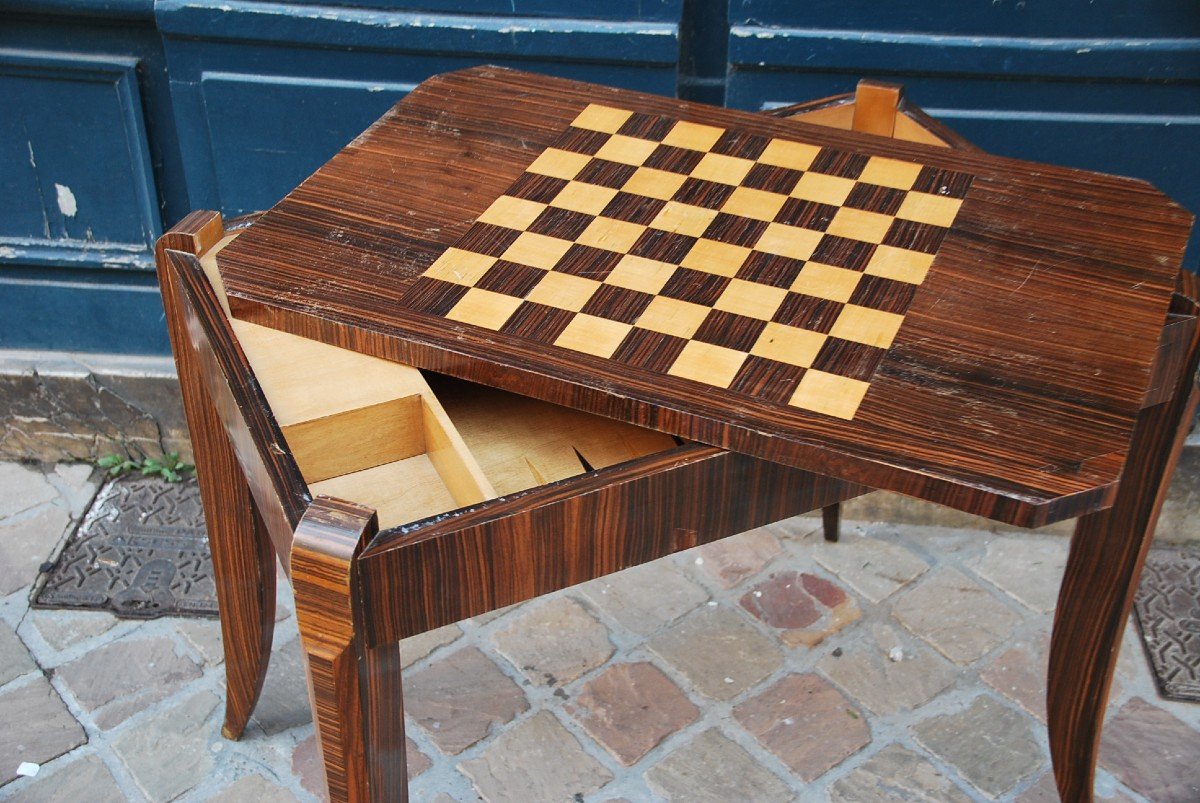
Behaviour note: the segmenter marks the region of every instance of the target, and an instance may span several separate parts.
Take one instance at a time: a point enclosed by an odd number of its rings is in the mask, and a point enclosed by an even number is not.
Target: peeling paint
[[[74,217],[77,213],[78,209],[76,200],[74,195],[69,187],[61,184],[55,183],[56,197],[58,207],[61,213],[67,217]]]

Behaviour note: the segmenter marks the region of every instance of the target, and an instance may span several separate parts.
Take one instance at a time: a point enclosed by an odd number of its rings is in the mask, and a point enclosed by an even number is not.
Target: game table
[[[267,568],[277,554],[291,574],[330,791],[335,800],[405,797],[398,639],[785,516],[837,503],[870,488],[894,491],[1028,528],[1079,516],[1053,625],[1047,712],[1055,777],[1064,800],[1090,800],[1102,718],[1118,646],[1158,510],[1197,400],[1197,284],[1179,269],[1192,217],[1145,182],[846,131],[486,66],[430,78],[250,227],[230,232],[214,214],[192,216],[160,241],[160,273],[223,590],[226,649],[245,653],[231,664],[227,734],[239,734],[260,687],[270,640]],[[496,420],[558,421],[571,434],[574,474],[534,447],[497,447]],[[319,404],[366,387],[366,397],[330,412]],[[369,488],[379,491],[366,506],[342,501]]]

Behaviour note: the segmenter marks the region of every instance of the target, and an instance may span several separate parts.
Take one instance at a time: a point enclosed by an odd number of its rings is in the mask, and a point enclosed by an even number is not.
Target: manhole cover
[[[1185,701],[1200,702],[1200,547],[1168,548],[1150,549],[1134,607],[1141,635],[1161,692],[1165,697]]]
[[[81,525],[71,537],[36,595],[34,607],[108,609],[120,617],[151,618],[166,615],[217,616],[217,606],[211,560],[198,488],[194,479],[174,484],[150,477],[131,476],[115,479],[101,489]]]

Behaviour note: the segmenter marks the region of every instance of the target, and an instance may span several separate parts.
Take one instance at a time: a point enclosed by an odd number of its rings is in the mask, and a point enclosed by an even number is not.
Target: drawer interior
[[[337,497],[375,508],[382,530],[676,447],[679,443],[669,435],[453,378],[423,373],[417,369],[231,318],[233,328],[312,494]],[[203,256],[201,264],[224,304],[225,294],[216,265],[216,254],[233,238],[233,234]]]

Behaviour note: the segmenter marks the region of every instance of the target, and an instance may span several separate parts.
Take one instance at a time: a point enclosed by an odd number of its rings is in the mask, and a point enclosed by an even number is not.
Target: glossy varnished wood
[[[160,240],[157,248],[158,273],[190,434],[203,505],[220,615],[226,682],[226,704],[222,732],[227,738],[240,739],[260,694],[266,673],[273,638],[276,576],[275,553],[247,481],[216,408],[198,355],[192,348],[176,274],[168,265],[167,250],[193,255],[206,251],[221,235],[220,218],[202,212],[187,217]]]
[[[287,198],[230,248],[222,265],[235,315],[289,331],[762,457],[925,498],[1004,521],[1034,526],[1111,504],[1137,414],[1145,401],[1155,350],[1191,218],[1141,182],[1001,159],[986,154],[911,144],[510,71],[482,68],[430,79]],[[537,352],[496,333],[407,313],[400,302],[409,286],[587,105],[594,102],[696,120],[772,137],[789,136],[851,152],[876,153],[973,174],[972,190],[853,421],[775,407],[747,412],[719,390],[613,367],[608,360],[577,353]]]
[[[357,561],[371,644],[386,643],[557,590],[863,493],[867,489],[707,446],[691,445],[649,456],[574,479],[542,487],[381,534]]]
[[[310,688],[332,799],[397,801],[404,796],[402,693],[397,638],[450,622],[863,492],[864,488],[706,446],[680,446],[658,433],[623,433],[624,426],[601,420],[599,432],[622,442],[583,445],[600,469],[379,533],[375,512],[358,504],[323,497],[310,504],[310,492],[267,400],[277,389],[263,388],[196,255],[211,258],[211,248],[224,237],[218,216],[203,212],[182,225],[204,230],[203,239],[172,233],[163,250],[164,293],[181,361],[181,377],[193,377],[204,398],[196,443],[203,476],[222,476],[236,481],[205,504],[219,526],[242,498],[270,512],[275,526],[253,526],[258,517],[230,520],[225,541],[241,551],[243,563],[218,560],[218,586],[243,592],[239,605],[222,605],[230,694],[227,736],[241,733],[265,673],[273,615],[273,555],[267,531],[286,555],[297,599],[297,617],[308,663]],[[223,457],[207,436],[215,433],[227,446],[225,474],[208,471],[209,457]],[[359,440],[390,431],[353,426],[334,428]],[[587,427],[586,415],[564,411],[554,417]],[[464,392],[464,384],[445,379],[439,392]],[[447,497],[445,510],[479,499],[471,493],[459,501]],[[640,459],[621,458],[624,450],[657,452]],[[533,407],[542,403],[526,401],[523,406],[501,405],[497,413]],[[309,452],[320,449],[304,430],[300,440]],[[295,366],[296,373],[314,369],[322,375],[330,366]],[[695,498],[721,500],[701,509]],[[368,543],[378,559],[363,560]],[[454,428],[442,411],[441,426]]]
[[[981,150],[968,139],[907,101],[902,90],[898,97],[892,96],[896,103],[891,136],[901,140],[962,150]],[[772,109],[766,114],[795,119],[802,122],[847,130],[855,130],[854,123],[857,111],[859,93],[865,90],[869,95],[876,82],[865,79],[860,81],[856,93],[849,93]]]
[[[216,526],[213,545],[230,680],[225,732],[236,737],[250,714],[269,655],[274,569],[268,533],[292,555],[292,568],[314,708],[332,796],[337,800],[402,800],[405,795],[400,661],[394,640],[805,510],[826,506],[826,533],[837,532],[831,504],[865,489],[705,446],[684,446],[379,533],[371,509],[326,498],[313,504],[257,381],[195,259],[223,236],[218,216],[198,212],[165,237],[159,250],[164,297],[196,448],[206,511]],[[1137,412],[1132,451],[1112,510],[1084,517],[1076,531],[1055,625],[1047,706],[1056,778],[1066,801],[1090,801],[1095,752],[1117,646],[1145,549],[1194,399],[1191,377],[1197,367],[1195,284],[1185,284],[1152,330],[1135,339],[1148,356],[1143,365],[1127,354],[1115,369],[1125,384],[1073,407],[1047,390],[1044,359],[1017,372],[1041,382],[994,389],[1021,414],[1031,405],[1062,405],[1060,424],[1069,427],[1084,410],[1100,416],[1088,437],[1119,437],[1125,408]],[[1072,477],[1096,480],[1093,488],[1050,503],[1046,496],[1012,499],[999,481],[980,490],[947,473],[913,477],[910,465],[877,475],[915,484],[909,491],[1016,521],[1091,507],[1114,492],[1098,478],[1121,470],[1120,453],[1103,466],[1081,466]],[[281,307],[234,299],[263,321],[287,322],[337,343],[395,356],[399,330],[384,330],[369,316],[347,320],[338,283],[326,277],[314,289],[293,287]],[[372,243],[361,239],[332,248],[360,249],[362,273],[348,274],[352,285],[375,269],[377,295],[446,239],[404,217],[359,222],[393,229],[394,238]],[[1051,277],[1031,275],[1024,280],[1064,294],[1070,312],[1095,315],[1078,304],[1066,281],[1084,282],[1083,295],[1119,291],[1112,274],[1095,279],[1055,262]],[[983,477],[992,459],[1007,465],[985,442],[970,470]],[[856,475],[861,467],[839,444],[834,467]],[[448,174],[450,206],[471,195]],[[1153,290],[1137,295],[1135,320],[1150,309]],[[301,207],[301,217],[336,215],[331,206]],[[971,292],[997,291],[996,277],[985,276]],[[1115,271],[1130,281],[1138,271],[1129,257]],[[358,141],[356,148],[386,136],[385,124]],[[696,498],[722,500],[705,511],[694,510]],[[347,197],[337,202],[355,210],[372,204]],[[498,146],[518,155],[527,147],[507,140]],[[265,286],[277,286],[283,274],[267,272]],[[1156,269],[1140,274],[1146,282],[1162,280]],[[314,320],[332,312],[335,323],[313,324]],[[831,99],[818,106],[832,110],[845,100]],[[1157,238],[1174,225],[1147,229]],[[939,141],[952,145],[952,132],[943,131]],[[470,349],[446,359],[467,361]],[[935,445],[944,432],[925,434]],[[920,111],[902,107],[904,120]]]
[[[1047,706],[1050,746],[1058,790],[1066,803],[1092,800],[1096,760],[1110,686],[1132,601],[1166,492],[1200,397],[1198,367],[1200,359],[1199,293],[1195,275],[1184,272],[1171,311],[1177,316],[1163,338],[1182,356],[1169,362],[1176,367],[1167,399],[1139,414],[1131,454],[1113,508],[1081,517],[1074,533],[1056,610],[1050,649]]]
[[[376,532],[376,518],[369,508],[320,496],[306,511],[296,531],[293,555],[293,584],[296,596],[296,614],[306,661],[312,705],[331,801],[406,801],[407,795],[402,695],[398,644],[392,643],[371,649],[364,644],[361,633],[364,622],[357,609],[360,596],[355,588],[355,557]]]

